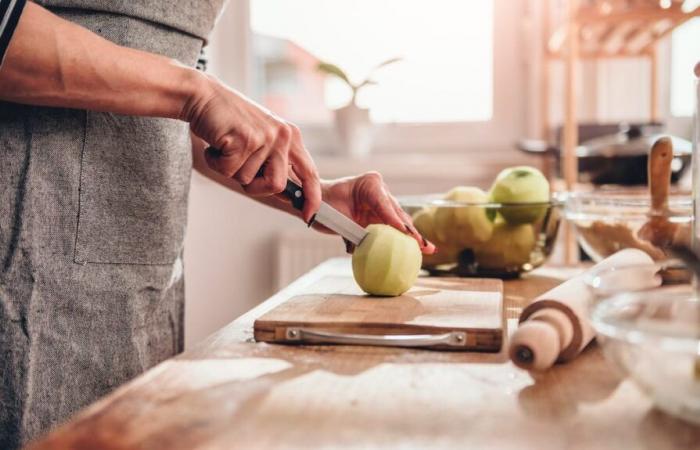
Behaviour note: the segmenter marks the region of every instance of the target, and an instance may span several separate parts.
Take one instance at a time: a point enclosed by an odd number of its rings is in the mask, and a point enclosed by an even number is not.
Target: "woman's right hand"
[[[302,215],[305,222],[309,222],[320,206],[321,192],[319,176],[312,159],[304,146],[299,129],[234,90],[227,87],[213,77],[202,75],[194,94],[186,103],[181,118],[189,123],[193,133],[221,152],[215,157],[207,154],[207,163],[215,171],[240,183],[249,195],[259,197],[271,196],[283,192],[288,178],[292,178],[301,183],[305,193],[305,203]],[[255,178],[262,167],[264,176]]]

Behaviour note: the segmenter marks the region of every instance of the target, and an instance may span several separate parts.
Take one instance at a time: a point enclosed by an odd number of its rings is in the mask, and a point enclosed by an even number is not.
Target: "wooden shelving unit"
[[[542,138],[548,139],[551,123],[549,115],[550,60],[563,60],[565,81],[564,120],[562,139],[562,172],[567,191],[574,189],[577,181],[578,169],[576,150],[578,145],[577,90],[577,66],[579,61],[588,59],[627,58],[648,58],[650,62],[650,121],[659,121],[657,43],[671,33],[676,28],[694,17],[700,16],[700,6],[689,6],[692,2],[684,0],[543,0],[543,16],[544,38],[541,110]],[[570,230],[565,229],[566,258],[570,263],[575,259],[576,247]],[[559,17],[553,17],[552,11],[559,12]]]

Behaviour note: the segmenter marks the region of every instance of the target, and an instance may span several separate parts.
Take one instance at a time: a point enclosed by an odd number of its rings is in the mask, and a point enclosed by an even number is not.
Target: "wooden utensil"
[[[504,324],[502,282],[495,279],[421,278],[410,291],[400,297],[375,297],[363,295],[350,276],[342,277],[325,277],[306,288],[305,293],[291,298],[257,319],[254,324],[254,337],[258,341],[293,344],[338,344],[413,347],[454,350],[499,351],[502,345]]]
[[[666,248],[672,244],[679,225],[668,221],[669,212],[668,197],[670,186],[671,164],[673,157],[672,141],[668,138],[662,137],[655,142],[651,150],[648,161],[648,171],[649,191],[651,199],[651,205],[649,213],[649,220],[638,230],[638,236],[642,239],[650,242],[657,247]]]

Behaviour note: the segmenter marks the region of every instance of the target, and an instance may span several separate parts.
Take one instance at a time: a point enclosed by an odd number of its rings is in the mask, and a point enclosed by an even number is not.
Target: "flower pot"
[[[374,128],[371,122],[368,109],[361,108],[354,104],[351,104],[335,110],[335,123],[340,143],[340,149],[343,155],[354,157],[365,157],[370,153],[374,138]]]

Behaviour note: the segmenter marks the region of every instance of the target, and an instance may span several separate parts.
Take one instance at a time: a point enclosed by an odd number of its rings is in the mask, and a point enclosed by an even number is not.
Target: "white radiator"
[[[320,263],[330,258],[341,256],[348,256],[345,250],[345,245],[340,237],[304,230],[281,233],[277,235],[276,244],[276,272],[275,279],[277,291],[281,289]]]

